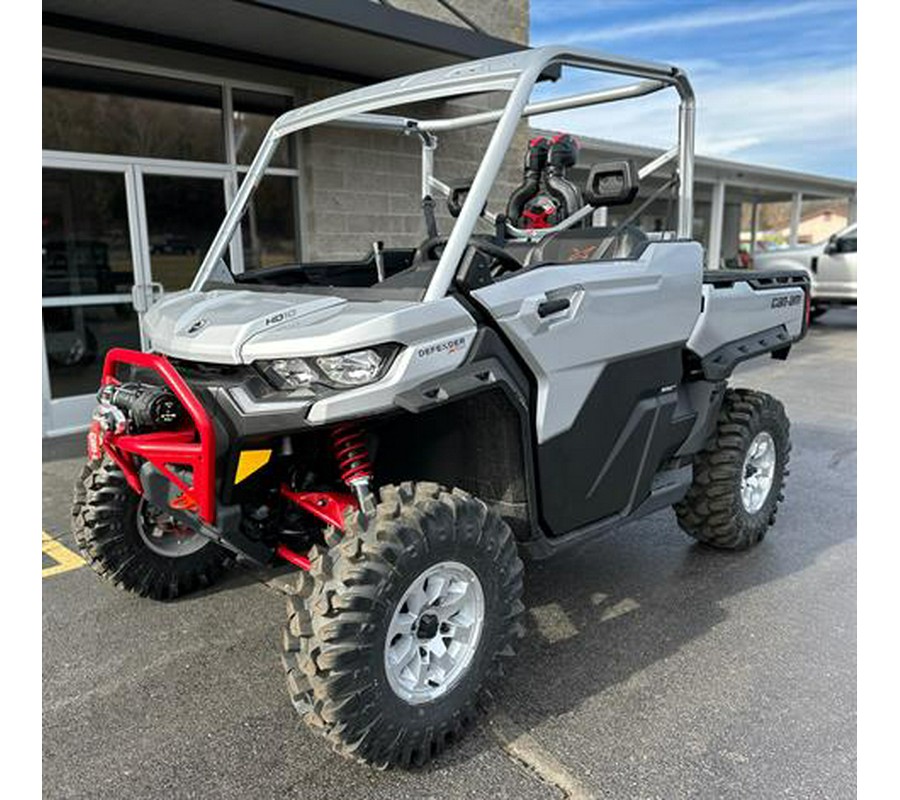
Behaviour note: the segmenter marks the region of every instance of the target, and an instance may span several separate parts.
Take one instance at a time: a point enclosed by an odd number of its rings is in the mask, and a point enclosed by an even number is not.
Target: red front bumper
[[[130,365],[156,372],[183,406],[190,420],[184,427],[176,430],[135,434],[116,434],[107,430],[102,436],[102,448],[122,469],[131,487],[141,495],[143,491],[133,456],[138,456],[146,460],[183,492],[182,496],[175,501],[181,509],[195,509],[200,519],[211,525],[215,522],[216,505],[215,492],[215,434],[213,425],[206,411],[183,379],[165,356],[117,348],[107,352],[101,380],[103,386],[118,383],[116,368],[120,365]]]

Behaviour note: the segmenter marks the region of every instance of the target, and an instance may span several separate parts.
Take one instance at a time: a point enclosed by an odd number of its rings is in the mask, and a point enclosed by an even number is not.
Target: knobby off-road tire
[[[722,549],[735,550],[746,549],[760,542],[775,519],[779,503],[784,499],[783,491],[791,448],[788,419],[781,403],[768,394],[746,389],[728,389],[725,395],[714,432],[704,449],[694,459],[694,480],[685,498],[674,506],[680,528],[703,544]],[[770,473],[771,479],[755,486],[752,477]],[[774,448],[774,463],[769,467],[767,448]],[[768,490],[757,489],[768,484]]]
[[[295,594],[288,600],[288,620],[283,637],[283,661],[292,702],[304,720],[331,740],[335,750],[375,766],[422,766],[471,728],[488,694],[488,687],[502,672],[502,662],[513,655],[513,642],[522,635],[522,565],[511,530],[492,509],[459,489],[450,491],[434,483],[405,483],[382,488],[374,517],[367,521],[359,512],[346,515],[344,539],[331,549],[313,548],[310,572],[298,574]],[[480,618],[480,636],[474,636],[470,659],[434,698],[403,698],[396,688],[398,671],[384,661],[389,629],[414,608],[406,598],[423,586],[432,591],[429,577],[447,569],[478,579],[458,586],[480,586],[481,614],[468,614]],[[439,605],[429,621],[428,604],[420,607],[418,634],[441,637],[444,624],[434,634]],[[454,606],[450,600],[442,613],[449,614]],[[394,635],[391,653],[400,640]],[[431,639],[410,641],[427,645]],[[451,578],[445,586],[457,586]]]
[[[122,471],[108,457],[86,463],[75,485],[72,515],[72,528],[75,540],[84,558],[97,573],[117,586],[141,596],[161,600],[170,600],[213,584],[225,570],[231,560],[228,553],[212,542],[199,540],[191,541],[185,536],[183,542],[174,542],[167,551],[161,544],[152,549],[145,537],[153,535],[153,511],[128,484]]]

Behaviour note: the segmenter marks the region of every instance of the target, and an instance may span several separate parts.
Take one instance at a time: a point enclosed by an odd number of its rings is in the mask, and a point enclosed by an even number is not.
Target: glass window
[[[224,158],[221,91],[219,86],[55,61],[45,60],[43,64],[43,149],[49,149],[123,155],[222,162]]]
[[[279,115],[291,109],[293,104],[290,97],[237,89],[232,91],[235,146],[238,164],[250,164],[270,125]],[[284,140],[276,150],[270,165],[284,167],[292,166],[293,160],[289,140]]]
[[[244,253],[245,270],[274,265],[295,263],[298,259],[295,231],[296,178],[268,175],[261,181],[249,204],[243,219],[241,228]]]
[[[225,213],[223,179],[144,174],[143,178],[152,276],[154,281],[159,281],[168,293],[189,287]]]
[[[838,240],[837,245],[838,243],[837,251],[843,253],[857,253],[857,233],[854,231]]]
[[[129,302],[91,306],[52,307],[43,309],[43,325],[52,398],[66,397],[94,393],[100,382],[104,354],[112,347],[123,347],[140,350],[141,346],[137,315]]]
[[[54,296],[129,293],[133,282],[133,276],[124,174],[56,169],[43,169],[42,223],[42,296]]]

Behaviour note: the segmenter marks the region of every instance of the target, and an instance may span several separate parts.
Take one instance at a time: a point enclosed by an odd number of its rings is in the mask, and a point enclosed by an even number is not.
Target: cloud
[[[729,69],[695,74],[693,82],[698,95],[696,153],[816,172],[837,172],[855,176],[855,162],[840,168],[831,167],[838,153],[845,162],[848,153],[854,152],[856,144],[856,66],[835,67],[821,63],[770,64],[749,74],[746,70]],[[676,140],[676,98],[674,93],[660,93],[644,99],[535,117],[530,122],[536,127],[564,130],[598,138],[669,148]]]
[[[610,42],[639,37],[647,37],[662,34],[669,36],[674,33],[705,30],[729,26],[741,26],[782,20],[792,17],[808,15],[819,15],[824,12],[842,8],[853,8],[856,4],[844,2],[829,2],[803,0],[799,2],[764,5],[702,7],[692,10],[632,23],[622,23],[578,31],[563,38],[566,43]]]
[[[834,175],[856,176],[856,4],[851,0],[651,0],[573,0],[551,2],[533,1],[533,43],[562,41],[620,51],[637,58],[678,65],[688,72],[698,94],[698,153]],[[534,123],[614,140],[669,147],[675,139],[676,99],[668,92],[625,103],[564,113]],[[574,69],[565,75],[571,85],[540,86],[534,94],[542,99],[550,94],[589,91],[606,82]]]

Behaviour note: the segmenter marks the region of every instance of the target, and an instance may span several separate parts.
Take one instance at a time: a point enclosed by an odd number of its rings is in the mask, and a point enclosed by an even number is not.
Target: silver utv
[[[521,631],[522,554],[540,557],[612,530],[626,520],[673,505],[683,530],[710,546],[736,550],[757,544],[775,519],[790,449],[787,418],[778,400],[754,391],[726,388],[735,364],[763,353],[782,359],[806,331],[809,285],[803,271],[704,273],[702,247],[691,238],[695,98],[686,75],[675,67],[560,47],[546,47],[403,77],[288,111],[272,125],[189,290],[165,298],[147,314],[150,353],[110,352],[89,439],[89,460],[75,493],[75,533],[83,551],[100,573],[143,595],[172,598],[215,579],[232,557],[261,564],[284,558],[299,567],[282,644],[289,692],[297,711],[342,751],[374,765],[421,764],[439,753],[471,725],[485,687],[496,680]],[[233,274],[227,260],[248,204],[279,142],[312,126],[352,126],[412,137],[420,142],[424,242],[417,248],[374,247],[360,261],[286,265]],[[523,117],[642,97],[666,89],[678,93],[677,145],[640,169],[628,161],[594,164],[583,189],[571,185],[552,225],[527,226],[507,208],[489,206],[491,188]],[[481,125],[493,129],[477,172],[463,183],[437,173],[440,139]],[[670,174],[662,188],[676,196],[672,234],[652,239],[635,226],[637,183],[660,170]],[[503,108],[438,119],[387,114],[386,109],[487,92],[505,93]],[[564,79],[574,69],[636,78],[638,82],[533,101],[536,83]],[[593,226],[595,209],[631,202],[635,208],[615,227]],[[435,200],[446,200],[456,220],[446,236],[436,231]],[[541,192],[551,177],[532,176]]]

